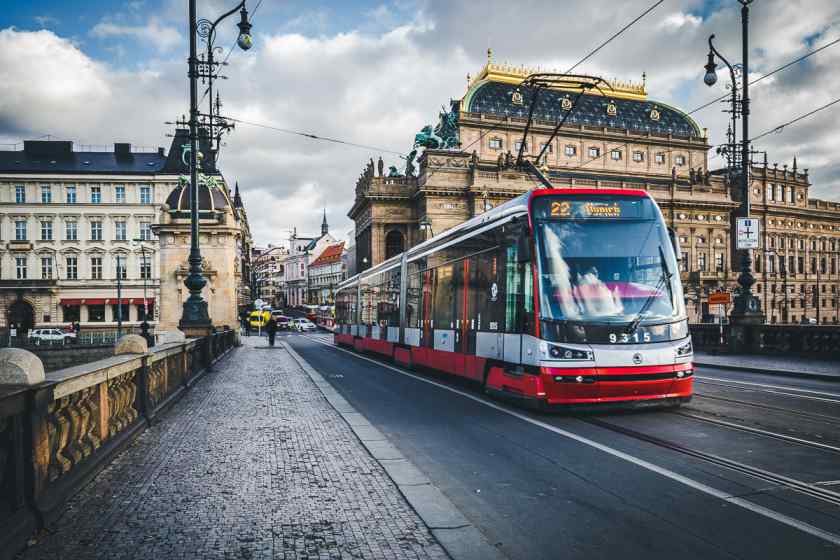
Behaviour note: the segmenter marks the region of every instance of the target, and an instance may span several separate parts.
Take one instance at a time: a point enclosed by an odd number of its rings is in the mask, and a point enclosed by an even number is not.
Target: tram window
[[[439,266],[435,271],[433,290],[433,312],[434,328],[439,329],[449,329],[454,328],[454,287],[453,266],[451,265]]]

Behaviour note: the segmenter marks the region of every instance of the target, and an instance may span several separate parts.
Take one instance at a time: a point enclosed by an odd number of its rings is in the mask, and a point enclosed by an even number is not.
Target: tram
[[[477,381],[488,392],[508,396],[534,408],[667,405],[676,406],[692,398],[693,355],[677,258],[680,253],[676,236],[669,230],[655,201],[644,190],[571,188],[532,190],[434,237],[341,283],[336,292],[336,344],[385,356],[407,367],[426,367]]]

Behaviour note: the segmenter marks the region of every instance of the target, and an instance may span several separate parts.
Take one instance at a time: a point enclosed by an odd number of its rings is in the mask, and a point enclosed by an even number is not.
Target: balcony
[[[7,246],[8,250],[14,252],[20,252],[31,251],[33,247],[33,243],[29,240],[10,240]]]

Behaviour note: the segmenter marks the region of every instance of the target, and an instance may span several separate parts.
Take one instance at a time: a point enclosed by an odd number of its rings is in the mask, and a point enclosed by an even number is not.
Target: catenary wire
[[[565,73],[569,73],[598,52],[636,23],[665,1],[663,0],[659,0],[622,28],[611,36],[588,54],[567,70]]]
[[[225,117],[227,120],[238,123],[268,129],[288,134],[300,136],[315,140],[319,140],[339,144],[370,150],[393,154],[405,158],[405,154],[397,151],[377,147],[353,142],[335,138],[317,135],[316,134],[289,129],[267,124],[254,122],[232,117]]]
[[[772,133],[781,133],[783,129],[817,113],[834,105],[840,102],[840,97],[832,101],[809,112],[799,116],[778,126],[764,132],[750,139],[751,143]]]
[[[809,52],[802,56],[779,67],[749,82],[749,85],[752,85],[792,66],[836,44],[840,43],[840,37],[819,48]],[[731,93],[727,93],[708,102],[686,113],[688,116],[692,114],[708,107],[720,101],[730,97]]]

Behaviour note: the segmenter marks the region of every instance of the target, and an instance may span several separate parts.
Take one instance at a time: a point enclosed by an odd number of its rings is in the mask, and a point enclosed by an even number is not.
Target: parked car
[[[275,316],[275,320],[277,324],[278,329],[284,329],[289,330],[292,326],[292,318],[282,315]]]
[[[51,328],[44,329],[33,329],[29,334],[29,340],[36,345],[47,344],[68,344],[74,341],[76,337],[75,333],[71,333],[65,332],[59,329]]]
[[[309,320],[304,318],[298,318],[293,320],[292,324],[292,328],[300,332],[304,332],[313,331],[317,330],[317,326]]]

